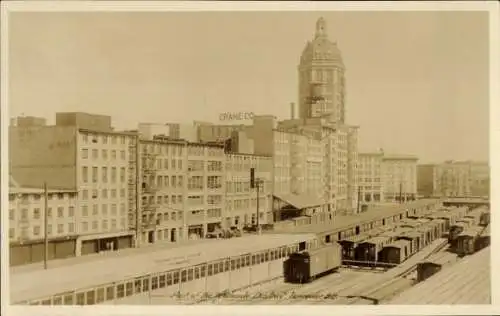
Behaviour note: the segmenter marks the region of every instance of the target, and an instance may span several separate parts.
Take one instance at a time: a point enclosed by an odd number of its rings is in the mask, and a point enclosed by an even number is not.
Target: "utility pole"
[[[399,201],[401,205],[403,203],[402,198],[402,181],[400,181],[399,196]]]
[[[256,226],[258,234],[261,234],[261,232],[259,220],[259,204],[260,206],[259,200],[260,196],[259,193],[260,179],[256,179],[255,174],[255,168],[250,168],[250,187],[256,189],[257,196],[256,211]]]
[[[44,195],[44,269],[47,269],[48,251],[48,193],[47,184],[45,181],[43,185]]]
[[[358,192],[357,207],[357,213],[361,212],[360,211],[360,207],[361,191],[361,186],[358,185]]]
[[[135,161],[136,159],[135,166],[135,197],[136,195],[135,202],[135,235],[136,233],[135,240],[135,248],[139,247],[140,243],[141,234],[140,223],[141,218],[140,217],[141,213],[140,209],[141,205],[141,193],[142,183],[140,175],[140,168],[141,164],[140,159],[141,158],[140,153],[140,137],[138,132],[135,138]]]

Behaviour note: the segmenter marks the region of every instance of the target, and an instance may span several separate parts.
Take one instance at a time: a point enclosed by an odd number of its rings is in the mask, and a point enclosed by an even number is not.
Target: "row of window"
[[[135,278],[84,291],[68,294],[61,294],[52,296],[47,299],[30,302],[30,305],[91,305],[122,298],[150,291],[177,285],[183,283],[208,277],[222,273],[237,270],[241,268],[252,266],[286,257],[291,253],[299,250],[298,245],[291,245],[272,250],[264,251],[255,254],[239,256],[234,258],[219,260],[187,268],[167,271],[146,276],[139,278]]]
[[[184,147],[183,145],[173,144],[145,144],[143,145],[142,146],[142,152],[146,154],[147,153],[152,153],[168,155],[181,157],[183,155],[184,151]]]
[[[92,216],[107,216],[108,214],[108,209],[111,216],[116,216],[118,212],[117,205],[118,204],[94,204],[91,206],[92,210]],[[87,205],[81,205],[81,217],[85,217],[89,216],[89,206]],[[120,212],[121,216],[125,215],[126,212],[126,208],[125,203],[120,203]]]
[[[43,212],[41,208],[36,207],[32,209],[30,215],[30,208],[22,208],[20,214],[21,214],[20,219],[25,220],[33,219],[37,220],[41,219]],[[62,218],[66,217],[65,212],[66,208],[61,206],[56,208],[57,214],[57,218]],[[70,205],[67,209],[67,217],[73,217],[74,215],[75,207]],[[16,209],[9,209],[9,220],[16,220]],[[49,219],[53,217],[53,207],[48,207],[47,210],[47,216]]]
[[[116,192],[111,189],[112,190],[107,189],[97,190],[99,189],[95,189],[89,190],[85,189],[81,191],[81,198],[82,200],[86,200],[93,199],[91,200],[112,198],[112,199],[116,198]],[[120,197],[124,197],[121,195],[122,193],[121,191],[120,193]],[[108,196],[108,194],[110,190],[110,194]],[[88,194],[90,193],[91,195]]]
[[[170,199],[168,195],[157,195],[156,198],[156,204],[160,205],[182,204],[183,202],[183,195],[172,195]],[[142,205],[153,204],[155,204],[155,201],[153,196],[149,196],[151,197],[142,197]]]
[[[70,234],[75,233],[75,223],[69,223],[67,224],[57,224],[57,235],[66,234]],[[43,232],[41,226],[37,225],[32,227],[32,235],[36,238],[41,236]],[[28,228],[20,228],[20,237],[23,238],[28,239],[32,236],[29,236]],[[47,232],[48,236],[54,236],[53,228],[53,224],[47,224]],[[16,228],[9,228],[9,238],[15,238],[16,234]],[[65,232],[64,227],[67,226],[67,230]]]
[[[36,201],[40,201],[44,195],[40,194],[28,193],[29,194],[23,193],[25,194],[17,194],[17,198],[18,198],[23,202]],[[60,200],[69,199],[73,199],[75,198],[77,194],[75,193],[49,193],[48,196],[48,200],[54,200],[56,199]],[[16,194],[10,192],[9,197],[9,201],[14,201],[16,198]]]
[[[92,149],[91,151],[92,155],[90,158],[89,154],[90,150],[87,148],[82,148],[81,151],[81,158],[84,159],[97,159],[102,158],[100,159],[106,160],[110,159],[114,161],[115,160],[117,160],[118,155],[118,151],[120,153],[119,158],[122,160],[126,160],[127,156],[126,155],[126,151],[124,150],[112,150],[104,149],[100,150],[101,154],[100,156],[99,154],[99,150],[97,149]]]
[[[183,161],[180,159],[173,159],[169,161],[167,158],[162,159],[157,157],[155,158],[149,157],[151,158],[142,158],[142,165],[146,168],[153,168],[153,167],[160,170],[162,169],[167,170],[171,169],[172,170],[183,170]]]
[[[99,221],[95,220],[91,222],[82,221],[81,225],[81,229],[83,233],[90,231],[90,230],[95,231],[99,231],[114,230],[118,228],[117,225],[117,219],[111,219],[110,221],[106,220]],[[121,218],[120,221],[120,229],[125,229],[126,227],[126,218]]]
[[[86,134],[82,134],[82,141],[84,144],[93,143],[98,144],[96,143],[107,144],[109,143],[113,145],[119,144],[124,145],[126,144],[126,139],[127,137],[123,135],[104,135]]]
[[[101,171],[99,172],[99,167],[94,166],[91,170],[92,174],[91,173],[92,183],[96,183],[100,182],[107,183],[110,181],[110,183],[117,183],[117,177],[118,167],[100,167]],[[82,179],[83,183],[89,183],[89,174],[90,168],[86,166],[82,166]],[[123,183],[126,181],[126,168],[122,166],[119,170],[120,182]],[[99,181],[99,174],[100,172],[101,177]]]

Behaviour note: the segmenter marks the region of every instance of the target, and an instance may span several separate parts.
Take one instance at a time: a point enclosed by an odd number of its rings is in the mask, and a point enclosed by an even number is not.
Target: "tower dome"
[[[322,17],[317,20],[316,25],[316,29],[313,41],[308,41],[302,53],[301,58],[301,64],[305,63],[309,63],[313,61],[326,61],[337,65],[343,68],[344,66],[341,54],[336,42],[330,41],[328,37],[326,21]]]

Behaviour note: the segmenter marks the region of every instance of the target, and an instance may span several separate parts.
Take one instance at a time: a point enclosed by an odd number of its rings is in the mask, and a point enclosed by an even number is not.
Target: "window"
[[[121,203],[120,206],[120,212],[122,216],[124,216],[126,212],[126,208],[124,203]]]
[[[15,218],[15,210],[13,209],[9,209],[9,220],[14,220]]]
[[[108,222],[107,220],[103,220],[102,223],[102,228],[103,230],[107,230],[108,228]]]
[[[117,151],[116,150],[112,150],[111,152],[111,156],[112,160],[116,160],[117,155]]]
[[[94,204],[92,208],[93,208],[92,214],[93,216],[97,216],[99,212],[99,208],[97,204]]]
[[[125,197],[125,189],[120,189],[120,197],[123,197],[121,198]]]
[[[70,233],[74,233],[75,229],[74,228],[74,223],[68,223],[68,232]]]
[[[97,221],[93,221],[92,224],[92,228],[93,230],[97,230],[98,228],[98,222]]]
[[[117,214],[117,206],[116,204],[112,204],[111,207],[111,214],[114,216],[118,215]]]
[[[58,234],[60,234],[64,232],[64,225],[62,224],[58,224],[57,226],[57,230]]]
[[[68,211],[68,215],[69,217],[73,217],[74,215],[74,206],[69,206]]]
[[[82,222],[82,230],[83,232],[87,232],[88,230],[88,222]]]
[[[39,236],[40,234],[40,226],[34,226],[33,229],[33,235],[35,236]]]
[[[33,218],[36,219],[40,219],[40,208],[35,208],[33,214]]]
[[[94,159],[98,159],[98,151],[97,149],[93,149],[92,152],[92,158]]]
[[[102,167],[102,171],[101,173],[102,177],[102,181],[103,183],[107,183],[108,179],[108,168],[106,167]]]
[[[102,159],[107,160],[108,156],[108,151],[106,149],[102,149],[102,155],[101,153]]]
[[[112,167],[111,170],[111,182],[114,183],[116,182],[117,176],[117,169],[116,167]]]
[[[116,199],[117,195],[117,191],[116,189],[112,189],[111,192],[111,197],[112,199]]]
[[[82,166],[82,180],[84,183],[88,183],[88,167],[84,166],[83,168]]]
[[[93,167],[92,170],[92,181],[93,183],[97,183],[98,181],[98,167]]]
[[[88,149],[82,149],[81,152],[81,158],[84,159],[88,159]]]
[[[108,190],[106,189],[102,189],[102,198],[107,199],[108,197]]]
[[[64,216],[64,208],[62,207],[58,207],[57,210],[58,218],[63,218]]]
[[[112,219],[111,222],[111,227],[112,229],[116,229],[117,223],[116,219]]]
[[[120,180],[123,184],[125,181],[125,167],[121,167],[120,172]]]
[[[120,152],[120,156],[122,160],[125,160],[126,158],[126,154],[124,150],[123,150]]]

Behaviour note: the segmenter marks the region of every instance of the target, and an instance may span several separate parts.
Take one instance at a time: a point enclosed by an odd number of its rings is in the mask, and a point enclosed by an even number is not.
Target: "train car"
[[[482,212],[480,216],[479,225],[484,226],[488,226],[490,223],[490,212],[487,210],[486,210]]]
[[[416,229],[411,231],[405,232],[402,234],[398,236],[397,240],[404,240],[409,241],[410,249],[409,249],[412,253],[417,252],[424,247],[425,237],[425,232],[419,231],[421,230]]]
[[[355,250],[355,260],[362,262],[378,262],[378,253],[382,250],[384,246],[392,242],[392,237],[388,236],[377,236],[364,241],[358,244]]]
[[[293,283],[307,283],[312,281],[315,279],[334,271],[342,265],[341,255],[341,249],[340,245],[334,243],[316,249],[299,253],[292,253],[283,265],[284,269],[284,278],[286,282]]]
[[[399,264],[403,262],[414,253],[412,250],[411,241],[402,239],[388,245],[383,248],[380,254],[380,261],[386,263]]]
[[[490,225],[487,225],[476,240],[475,245],[475,250],[476,252],[481,250],[484,248],[488,247],[490,244]]]
[[[437,238],[441,238],[447,235],[448,230],[447,223],[448,223],[446,219],[438,218],[435,219],[431,222],[437,226]]]
[[[484,228],[479,226],[474,226],[468,228],[461,233],[457,236],[456,243],[454,247],[455,252],[460,255],[469,255],[475,252],[476,241]]]
[[[355,250],[358,245],[362,242],[372,237],[368,234],[364,234],[362,235],[357,235],[349,237],[343,239],[338,242],[342,248],[342,259],[345,260],[355,260]]]
[[[448,235],[448,243],[449,243],[451,248],[454,248],[456,245],[456,240],[459,234],[461,234],[466,228],[466,226],[462,223],[456,223],[450,227]]]
[[[439,252],[429,256],[429,257],[422,261],[417,264],[417,282],[421,282],[427,279],[431,276],[438,272],[444,267],[450,264],[456,260],[456,255],[452,253],[448,252]]]

